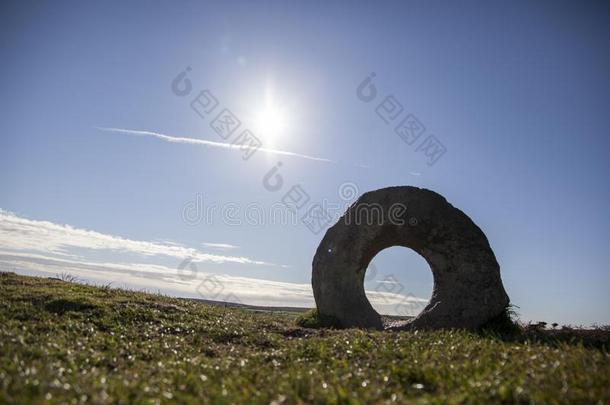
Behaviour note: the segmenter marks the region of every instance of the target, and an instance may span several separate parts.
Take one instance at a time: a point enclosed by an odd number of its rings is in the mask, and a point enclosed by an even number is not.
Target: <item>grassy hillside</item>
[[[297,314],[256,312],[237,308],[226,308],[162,296],[0,273],[0,403],[59,402],[142,403],[175,401],[197,403],[275,403],[322,402],[338,403],[407,401],[426,403],[507,401],[512,402],[581,402],[610,401],[610,358],[606,332],[582,342],[575,332],[567,335],[538,332],[506,340],[462,331],[421,332],[373,332],[358,330],[307,329],[296,326]]]

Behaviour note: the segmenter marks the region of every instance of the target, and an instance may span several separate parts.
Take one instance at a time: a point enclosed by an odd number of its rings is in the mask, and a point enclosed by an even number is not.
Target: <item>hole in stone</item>
[[[375,310],[388,321],[397,320],[408,320],[418,315],[425,307],[431,298],[433,287],[433,276],[430,267],[424,258],[410,248],[399,246],[394,246],[380,251],[370,262],[365,275],[364,284],[367,298]]]

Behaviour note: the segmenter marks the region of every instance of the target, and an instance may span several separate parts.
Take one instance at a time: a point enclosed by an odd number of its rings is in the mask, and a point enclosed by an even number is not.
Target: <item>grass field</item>
[[[282,312],[267,313],[208,305],[194,301],[108,288],[101,288],[56,280],[19,276],[12,273],[0,273],[0,403],[162,403],[176,401],[190,403],[343,403],[376,402],[454,403],[463,402],[610,402],[610,360],[607,331],[545,330],[531,328],[511,338],[461,331],[415,332],[390,332],[301,328],[296,325],[297,314]]]

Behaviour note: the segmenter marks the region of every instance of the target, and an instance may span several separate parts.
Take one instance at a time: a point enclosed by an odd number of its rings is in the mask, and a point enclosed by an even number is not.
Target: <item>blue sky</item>
[[[0,8],[0,85],[2,89],[0,132],[0,266],[4,269],[46,275],[69,271],[88,281],[156,290],[178,295],[225,299],[261,304],[311,305],[311,259],[321,238],[300,221],[274,221],[268,213],[291,187],[299,184],[313,202],[343,207],[353,201],[341,191],[366,191],[391,185],[411,185],[433,189],[470,216],[485,232],[498,259],[506,290],[524,319],[577,324],[610,323],[608,230],[610,218],[608,106],[610,99],[610,8],[602,2],[540,2],[392,2],[363,4],[212,2],[49,3],[3,2]],[[402,247],[379,253],[366,284],[371,299],[379,310],[393,312],[398,294],[428,299],[433,279],[424,259]],[[412,113],[426,129],[421,139],[433,134],[446,151],[433,165],[425,154],[403,141],[375,110],[390,95],[405,108],[398,119]],[[244,161],[243,151],[215,145],[135,134],[140,131],[218,143],[228,143],[209,126],[219,109],[228,108],[242,123],[238,130],[251,129],[265,147]],[[212,115],[201,118],[189,104],[205,88],[219,101]],[[184,217],[200,197],[203,208],[217,206],[219,211],[195,224]],[[373,72],[377,98],[368,104],[357,97],[356,88]],[[172,90],[172,81],[189,66],[190,94],[181,97]],[[263,185],[263,177],[278,163],[284,187],[274,192]],[[196,266],[196,277],[176,268],[189,257]],[[207,281],[220,287],[201,287]]]

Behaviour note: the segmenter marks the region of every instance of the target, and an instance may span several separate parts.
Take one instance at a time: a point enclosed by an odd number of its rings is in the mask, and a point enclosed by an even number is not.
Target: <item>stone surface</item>
[[[403,327],[418,329],[457,328],[475,329],[502,312],[509,301],[500,277],[499,265],[484,233],[469,217],[446,201],[444,197],[430,190],[407,186],[380,189],[363,194],[326,233],[317,250],[313,260],[312,284],[317,307],[320,313],[336,317],[346,327],[383,328],[380,316],[373,308],[365,295],[364,284],[365,272],[372,258],[383,249],[394,246],[402,246],[413,249],[425,259],[433,272],[434,286],[430,302],[418,316]]]

